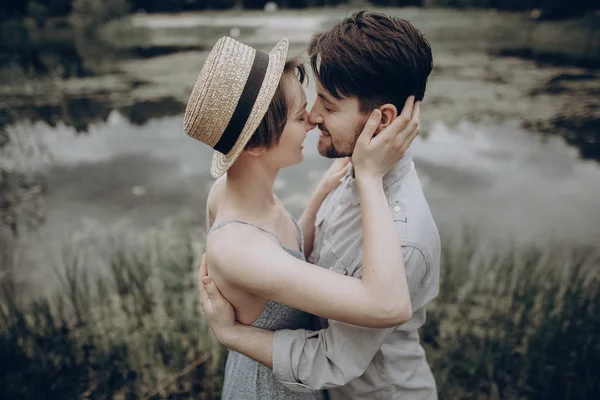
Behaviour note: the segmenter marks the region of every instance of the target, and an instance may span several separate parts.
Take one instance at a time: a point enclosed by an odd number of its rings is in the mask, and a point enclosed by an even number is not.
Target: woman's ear
[[[388,103],[379,107],[380,112],[381,110],[382,116],[381,121],[376,131],[376,134],[380,133],[384,129],[398,116],[398,112],[396,107],[392,104]]]

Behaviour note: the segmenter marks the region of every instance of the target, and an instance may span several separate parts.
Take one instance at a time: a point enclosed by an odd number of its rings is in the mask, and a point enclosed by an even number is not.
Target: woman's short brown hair
[[[287,60],[279,83],[272,100],[266,113],[255,132],[246,146],[245,150],[262,147],[269,148],[278,144],[286,124],[288,116],[289,109],[292,104],[292,100],[286,93],[286,89],[290,81],[297,79],[302,85],[306,78],[306,73],[305,68],[299,57],[295,57]]]

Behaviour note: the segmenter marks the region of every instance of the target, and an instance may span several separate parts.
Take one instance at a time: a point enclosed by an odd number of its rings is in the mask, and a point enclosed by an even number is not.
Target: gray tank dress
[[[225,369],[224,385],[222,395],[222,400],[285,400],[289,399],[308,400],[321,400],[326,399],[324,392],[300,393],[293,392],[284,387],[274,376],[272,370],[257,362],[235,351],[229,351]],[[269,300],[267,305],[252,326],[273,331],[284,329],[313,329],[313,315]],[[285,247],[275,234],[251,223],[237,220],[226,221],[211,228],[209,234],[231,223],[239,223],[252,226],[274,237],[282,248],[292,256],[305,261],[303,235],[297,221],[291,217],[298,230],[301,240],[300,251]]]

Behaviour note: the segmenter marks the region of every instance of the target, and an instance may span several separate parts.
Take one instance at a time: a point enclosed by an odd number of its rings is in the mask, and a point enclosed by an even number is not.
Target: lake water
[[[437,223],[445,234],[456,235],[466,226],[475,227],[481,240],[597,245],[600,240],[600,154],[599,145],[600,71],[577,66],[540,63],[528,58],[497,54],[499,50],[523,49],[523,37],[487,33],[474,36],[489,20],[511,33],[511,26],[525,26],[521,17],[477,12],[394,10],[396,14],[408,16],[431,40],[436,64],[422,109],[423,134],[413,144],[412,154]],[[40,149],[33,158],[21,153],[6,155],[4,162],[42,174],[48,185],[45,200],[46,222],[24,239],[32,261],[23,278],[35,285],[43,283],[48,270],[43,257],[85,226],[109,229],[116,226],[139,232],[170,220],[203,223],[206,192],[212,181],[208,173],[211,149],[183,134],[182,115],[187,97],[214,38],[210,35],[196,36],[197,31],[240,32],[240,40],[266,50],[284,35],[292,40],[292,52],[300,52],[314,31],[331,25],[345,12],[333,11],[319,12],[268,14],[263,13],[187,14],[176,16],[137,16],[132,29],[145,29],[148,48],[177,44],[200,47],[145,57],[128,58],[117,61],[117,71],[62,82],[62,100],[39,100],[34,108],[24,100],[21,114],[6,123],[5,130],[19,147]],[[310,132],[306,140],[304,163],[284,170],[276,182],[276,191],[294,214],[299,214],[318,178],[329,163],[316,152],[317,132]],[[315,98],[313,85],[308,87],[309,106]],[[35,88],[48,84],[36,81],[30,84]]]

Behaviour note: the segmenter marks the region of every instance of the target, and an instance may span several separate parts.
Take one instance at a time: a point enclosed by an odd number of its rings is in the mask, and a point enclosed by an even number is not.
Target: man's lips
[[[319,127],[320,131],[320,135],[324,137],[329,137],[330,135],[330,133],[325,129]]]

